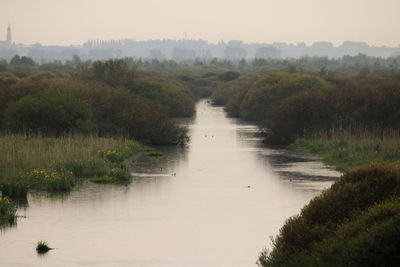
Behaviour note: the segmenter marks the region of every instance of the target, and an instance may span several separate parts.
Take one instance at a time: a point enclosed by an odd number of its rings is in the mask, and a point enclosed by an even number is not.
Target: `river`
[[[78,186],[68,195],[56,197],[48,197],[30,193],[28,197],[29,206],[18,210],[19,215],[26,216],[18,219],[17,227],[2,230],[0,234],[0,266],[138,266],[142,267],[169,266],[173,267],[208,266],[256,266],[257,257],[261,249],[271,246],[270,236],[275,236],[286,219],[295,214],[313,197],[329,186],[339,174],[326,168],[312,157],[289,150],[265,148],[257,136],[257,127],[227,117],[222,107],[212,107],[205,99],[197,104],[195,117],[187,122],[191,139],[190,144],[184,148],[161,148],[164,153],[163,157],[136,163],[132,168],[133,181],[129,186],[99,185],[88,182]],[[55,249],[42,256],[37,255],[35,247],[38,240],[46,240]]]

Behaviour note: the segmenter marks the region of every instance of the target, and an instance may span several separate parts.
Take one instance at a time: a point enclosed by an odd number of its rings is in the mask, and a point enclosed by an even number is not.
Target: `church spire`
[[[8,44],[12,45],[11,44],[12,42],[11,29],[10,24],[8,24],[7,31],[7,39],[6,39]]]

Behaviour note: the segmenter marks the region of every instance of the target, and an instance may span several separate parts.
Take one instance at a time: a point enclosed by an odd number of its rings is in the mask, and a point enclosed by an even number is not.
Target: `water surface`
[[[300,211],[301,207],[322,190],[330,185],[338,173],[329,170],[313,158],[298,152],[265,148],[258,139],[256,127],[227,117],[222,108],[211,106],[204,100],[197,104],[197,113],[194,119],[186,122],[190,130],[191,142],[187,148],[162,148],[164,157],[139,162],[132,167],[133,181],[129,186],[109,186],[85,183],[67,195],[51,198],[29,194],[29,207],[18,211],[27,218],[19,218],[17,228],[10,228],[0,233],[0,266],[180,266],[184,267],[197,266],[254,266],[261,248],[270,246],[270,236],[275,236],[286,219]],[[35,245],[41,239],[48,241],[56,249],[41,257],[36,254]]]

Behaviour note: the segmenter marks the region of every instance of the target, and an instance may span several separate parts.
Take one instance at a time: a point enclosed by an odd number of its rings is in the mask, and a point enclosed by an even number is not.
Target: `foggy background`
[[[79,45],[90,39],[134,39],[138,40],[159,39],[183,39],[186,31],[188,39],[200,39],[215,43],[220,41],[239,40],[249,43],[261,43],[284,42],[291,43],[304,42],[309,45],[316,41],[328,41],[338,46],[346,40],[367,42],[371,45],[397,47],[400,42],[398,9],[400,11],[400,1],[396,0],[56,0],[0,0],[0,36],[5,36],[7,24],[10,23],[13,30],[13,40],[17,43],[31,44],[38,43],[49,45]]]

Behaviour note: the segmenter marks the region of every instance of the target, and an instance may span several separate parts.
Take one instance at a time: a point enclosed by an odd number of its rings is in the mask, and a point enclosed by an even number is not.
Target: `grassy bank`
[[[352,168],[370,163],[383,161],[398,162],[400,161],[400,137],[396,134],[389,134],[380,138],[366,135],[362,137],[356,136],[347,136],[343,135],[329,138],[325,137],[305,139],[298,139],[289,146],[292,148],[302,150],[320,157],[323,162],[339,171],[343,172]]]
[[[108,138],[89,136],[74,135],[56,138],[40,137],[31,137],[23,135],[5,135],[0,137],[0,149],[2,152],[0,155],[0,182],[4,191],[11,192],[16,188],[14,184],[23,185],[30,188],[42,190],[55,191],[63,191],[68,190],[73,187],[77,178],[114,177],[108,182],[118,182],[118,177],[123,177],[123,182],[127,181],[129,177],[126,166],[127,160],[135,157],[142,153],[149,153],[151,149],[135,141],[122,138]]]

